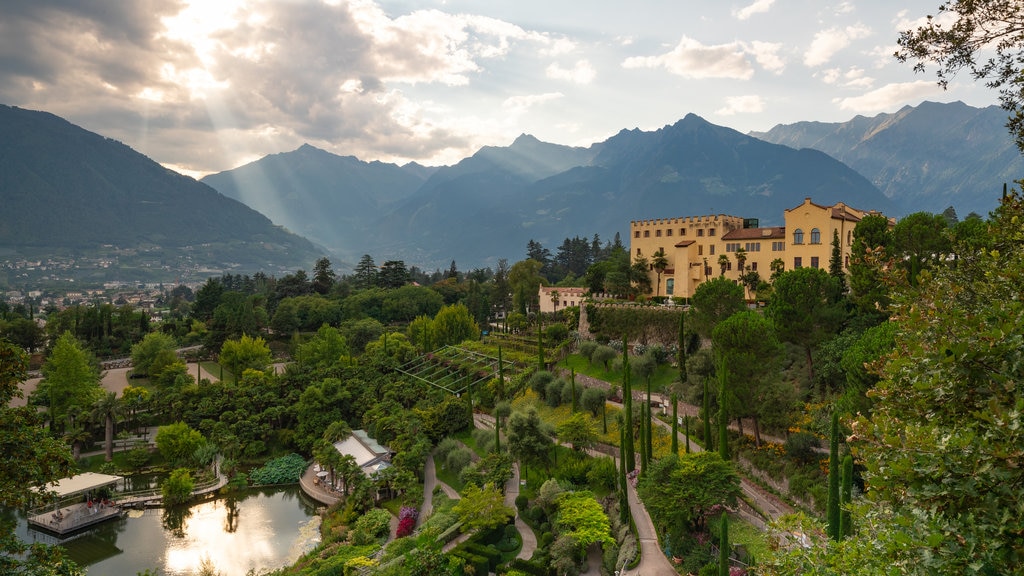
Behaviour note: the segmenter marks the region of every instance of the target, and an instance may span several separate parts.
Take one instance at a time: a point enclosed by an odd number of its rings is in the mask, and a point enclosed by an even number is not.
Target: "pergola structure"
[[[47,486],[36,490],[40,494],[54,496],[53,505],[40,507],[28,513],[28,524],[62,535],[108,519],[120,516],[120,507],[106,499],[94,499],[89,495],[95,491],[114,485],[123,479],[119,476],[89,472],[85,472],[69,478],[62,479],[51,486]]]
[[[444,390],[450,393],[458,395],[478,384],[497,376],[499,372],[498,359],[493,357],[455,346],[447,346],[423,355],[399,367],[398,371],[413,378]],[[502,364],[509,373],[514,369],[515,363],[503,359]]]

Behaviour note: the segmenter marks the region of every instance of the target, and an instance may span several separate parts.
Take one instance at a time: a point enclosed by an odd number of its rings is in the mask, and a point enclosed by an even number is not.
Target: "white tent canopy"
[[[123,479],[119,476],[89,472],[87,472],[68,478],[62,479],[52,486],[37,489],[38,492],[55,492],[58,498],[85,492],[113,484]]]

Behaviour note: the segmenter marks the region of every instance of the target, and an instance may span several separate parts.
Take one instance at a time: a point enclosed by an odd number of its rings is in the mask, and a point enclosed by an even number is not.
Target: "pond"
[[[304,495],[297,486],[249,491],[180,508],[131,511],[126,518],[106,522],[59,542],[51,535],[28,528],[23,514],[18,513],[18,536],[28,542],[60,543],[80,566],[87,568],[88,576],[133,575],[146,569],[159,570],[160,576],[183,576],[195,574],[204,560],[225,576],[242,576],[252,569],[256,574],[289,565],[319,543],[319,518],[316,514],[317,504]]]

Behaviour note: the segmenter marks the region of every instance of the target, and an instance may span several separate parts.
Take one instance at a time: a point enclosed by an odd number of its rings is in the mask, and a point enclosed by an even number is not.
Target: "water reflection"
[[[205,560],[218,572],[226,576],[243,575],[249,571],[266,572],[292,563],[319,542],[319,520],[313,504],[295,488],[247,492],[240,497],[220,499],[185,507],[136,511],[130,517],[105,523],[62,543],[72,559],[87,569],[90,576],[133,574],[146,570],[157,571],[163,576],[182,576],[195,574]],[[44,533],[27,529],[23,515],[17,514],[19,536],[26,541],[48,541]],[[0,517],[9,517],[13,512],[0,509]]]
[[[187,506],[176,506],[163,508],[162,519],[162,527],[173,536],[179,538],[185,538],[185,522],[192,514],[192,510]]]

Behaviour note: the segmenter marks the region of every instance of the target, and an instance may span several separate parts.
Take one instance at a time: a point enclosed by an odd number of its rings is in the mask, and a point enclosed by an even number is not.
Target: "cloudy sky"
[[[0,103],[51,112],[98,133],[123,142],[168,167],[195,176],[230,169],[269,154],[293,150],[304,143],[365,160],[451,164],[487,145],[505,146],[525,132],[548,142],[586,146],[626,129],[655,130],[693,112],[714,123],[746,132],[802,120],[845,121],[857,114],[872,115],[927,100],[963,101],[976,106],[995,104],[995,95],[963,74],[943,93],[931,75],[918,74],[892,58],[898,33],[936,10],[940,0],[869,1],[759,0],[189,0],[0,0]]]

